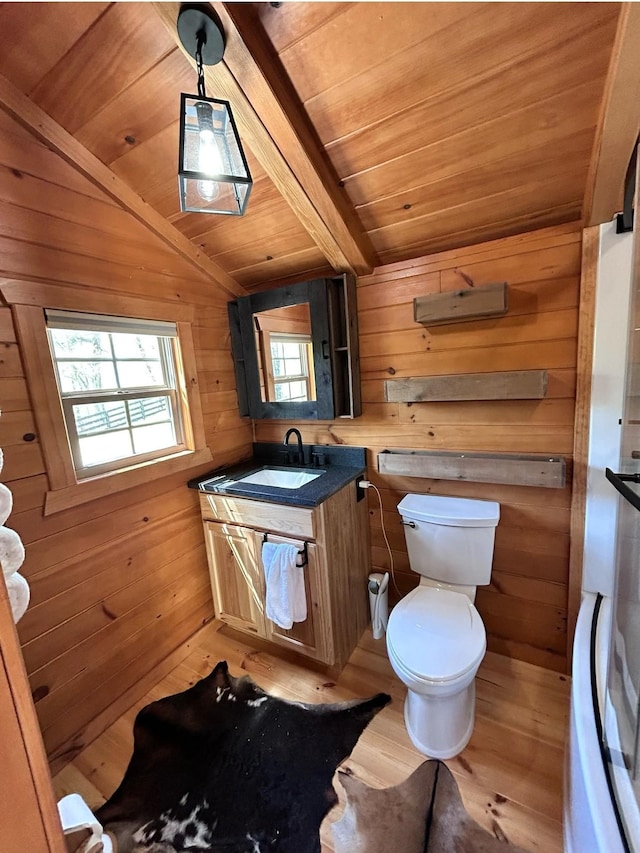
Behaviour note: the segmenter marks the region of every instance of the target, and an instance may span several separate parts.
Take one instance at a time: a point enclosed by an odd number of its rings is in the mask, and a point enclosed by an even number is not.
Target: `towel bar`
[[[304,541],[303,549],[298,551],[298,553],[302,558],[302,562],[297,564],[300,568],[308,565],[308,545],[307,541]],[[263,545],[268,539],[268,533],[264,532],[263,535]]]

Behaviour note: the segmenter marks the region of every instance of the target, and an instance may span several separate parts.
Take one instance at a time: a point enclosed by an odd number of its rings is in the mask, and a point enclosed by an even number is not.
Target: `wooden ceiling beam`
[[[225,32],[226,45],[224,59],[216,65],[205,67],[205,78],[210,96],[230,101],[243,144],[249,148],[336,272],[370,273],[376,262],[375,251],[350,202],[339,186],[339,181],[298,97],[250,4],[215,3],[211,4],[221,21]],[[160,17],[182,49],[176,28],[179,3],[161,2],[154,5]],[[195,61],[183,50],[193,66]]]
[[[201,251],[174,226],[148,204],[111,170],[38,106],[12,84],[7,78],[0,74],[0,108],[30,132],[41,142],[52,150],[128,212],[157,237],[174,250],[194,268],[232,296],[246,294],[245,289],[222,268]]]
[[[640,4],[623,3],[621,9],[601,106],[587,180],[583,209],[583,219],[585,226],[597,225],[611,220],[614,214],[622,209],[622,203],[626,170],[640,129],[640,102],[637,97],[640,89]]]

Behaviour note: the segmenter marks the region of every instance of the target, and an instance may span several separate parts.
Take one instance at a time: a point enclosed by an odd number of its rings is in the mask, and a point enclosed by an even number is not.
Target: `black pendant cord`
[[[203,46],[206,42],[206,36],[204,32],[200,31],[197,36],[197,42],[196,53],[195,55],[198,78],[197,87],[198,85],[198,97],[206,98],[205,82],[203,66],[202,50]]]

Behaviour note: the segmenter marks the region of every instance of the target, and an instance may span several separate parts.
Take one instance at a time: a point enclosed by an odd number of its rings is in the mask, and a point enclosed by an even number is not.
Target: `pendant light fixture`
[[[252,184],[252,180],[233,117],[229,102],[206,97],[203,66],[219,63],[224,55],[224,35],[221,25],[209,7],[186,3],[181,7],[177,22],[178,34],[185,49],[196,61],[198,77],[198,95],[181,94],[179,161],[178,179],[181,211],[235,215],[244,213]]]

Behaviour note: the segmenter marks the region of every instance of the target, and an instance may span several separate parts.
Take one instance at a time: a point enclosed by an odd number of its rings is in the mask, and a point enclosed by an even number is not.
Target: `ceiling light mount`
[[[214,65],[220,62],[223,58],[225,46],[224,34],[221,23],[211,8],[200,4],[183,4],[180,9],[177,21],[177,30],[181,43],[189,55],[196,59],[200,48],[203,65]]]

